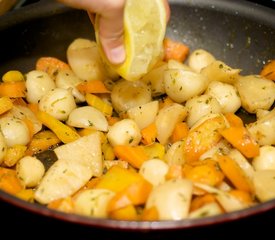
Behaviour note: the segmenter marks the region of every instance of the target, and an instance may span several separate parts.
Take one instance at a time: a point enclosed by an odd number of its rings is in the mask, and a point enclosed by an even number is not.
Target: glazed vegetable
[[[274,185],[274,147],[275,141],[274,82],[267,78],[273,65],[266,65],[263,71],[254,75],[240,75],[240,69],[231,67],[202,48],[189,53],[190,49],[180,42],[166,39],[164,43],[164,56],[153,68],[140,79],[133,81],[128,81],[115,74],[103,64],[95,42],[80,38],[74,40],[67,49],[67,62],[50,56],[41,57],[26,75],[16,70],[7,71],[0,86],[0,189],[24,200],[44,205],[50,209],[97,218],[109,218],[114,220],[141,221],[176,220],[207,217],[243,209],[275,198]],[[248,113],[254,117],[247,121],[244,116]]]

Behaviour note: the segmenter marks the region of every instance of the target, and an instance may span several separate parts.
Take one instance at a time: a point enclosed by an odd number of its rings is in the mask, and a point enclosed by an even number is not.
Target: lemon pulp
[[[140,79],[144,75],[158,62],[163,52],[163,41],[166,30],[166,12],[163,0],[126,0],[124,15],[124,44],[126,52],[126,60],[121,65],[113,65],[107,60],[100,43],[99,36],[99,29],[98,24],[99,16],[96,16],[96,22],[95,26],[96,40],[100,49],[101,54],[106,63],[122,77],[127,80],[132,81]]]

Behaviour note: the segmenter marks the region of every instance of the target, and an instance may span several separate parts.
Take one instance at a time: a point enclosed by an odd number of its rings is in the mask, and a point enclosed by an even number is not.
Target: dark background
[[[224,223],[214,226],[176,231],[165,231],[157,232],[135,233],[123,231],[118,231],[102,229],[94,229],[90,227],[83,226],[72,224],[58,220],[38,215],[27,211],[4,202],[0,202],[0,207],[1,229],[2,235],[0,239],[4,239],[4,235],[12,239],[18,238],[27,239],[75,239],[79,240],[86,239],[143,239],[171,239],[175,240],[180,239],[194,239],[198,240],[203,239],[230,239],[245,237],[243,238],[247,239],[260,235],[263,240],[269,236],[273,239],[275,222],[275,210],[245,219],[234,221],[235,222]],[[275,8],[275,1],[269,0],[253,0],[251,1],[268,7]],[[35,0],[28,0],[24,1],[20,1],[14,8],[16,9],[39,1]]]

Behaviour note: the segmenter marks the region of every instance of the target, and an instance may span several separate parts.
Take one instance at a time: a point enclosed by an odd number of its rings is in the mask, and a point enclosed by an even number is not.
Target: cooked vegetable
[[[157,130],[157,137],[158,141],[162,144],[166,144],[171,136],[175,127],[178,122],[182,122],[185,119],[187,115],[187,108],[182,105],[175,103],[173,103],[161,109],[156,117],[155,122]]]
[[[109,202],[114,195],[114,192],[111,191],[106,189],[89,189],[81,192],[77,194],[73,201],[75,213],[88,216],[99,217],[104,218],[108,216],[107,207]]]
[[[54,118],[54,117],[47,113],[42,111],[39,111],[37,114],[38,119],[46,126],[53,131],[62,142],[67,143],[77,140],[79,137],[79,136],[76,131],[75,131],[71,128],[60,121]]]
[[[268,79],[275,81],[275,60],[272,60],[268,62],[263,66],[263,68],[260,73],[260,75]]]
[[[100,136],[98,132],[82,137],[75,141],[59,147],[54,150],[58,158],[58,159],[45,174],[35,192],[35,200],[43,204],[46,204],[58,199],[68,197],[83,187],[92,176],[102,176],[102,161],[100,141]]]
[[[128,117],[136,122],[140,129],[142,129],[153,123],[155,119],[159,109],[159,105],[158,101],[152,101],[142,105],[131,108],[127,110],[127,113]]]
[[[16,172],[17,176],[20,180],[23,186],[28,187],[26,188],[32,187],[36,187],[39,183],[44,175],[45,171],[44,165],[38,159],[34,157],[27,156],[22,158],[21,158],[19,162],[16,165]]]
[[[8,147],[10,147],[18,144],[21,145],[26,145],[28,144],[30,140],[30,136],[28,127],[25,122],[19,119],[13,117],[5,116],[1,118],[0,119],[0,128],[3,135],[6,143]]]
[[[258,199],[262,202],[268,201],[275,198],[275,170],[258,170],[260,171],[256,171],[254,176],[253,181],[255,189],[255,193]]]
[[[154,186],[156,186],[165,182],[165,177],[168,171],[168,165],[163,161],[159,159],[149,159],[151,160],[144,161],[140,167],[139,172],[142,176]]]
[[[275,170],[275,147],[273,146],[262,146],[261,148],[260,146],[260,151],[258,156],[254,157],[252,162],[253,166],[256,171],[263,170]]]
[[[122,79],[108,66],[103,65],[96,43],[86,39],[76,39],[69,47],[67,53],[68,64],[54,57],[46,56],[37,60],[37,70],[28,71],[25,77],[22,73],[11,70],[4,75],[0,90],[0,174],[0,189],[26,201],[39,203],[61,212],[115,220],[152,221],[207,217],[244,209],[275,198],[274,173],[275,118],[274,103],[275,90],[273,81],[260,75],[240,75],[240,69],[233,69],[203,49],[198,49],[190,53],[187,65],[182,62],[187,49],[181,43],[166,39],[166,44],[173,45],[169,57],[160,59],[140,80],[128,81]],[[178,46],[184,50],[175,52]],[[27,92],[21,93],[25,85]],[[265,71],[273,66],[267,65]]]
[[[103,82],[99,80],[93,80],[89,81],[85,81],[80,83],[76,86],[79,91],[83,94],[92,93],[108,93],[110,92],[105,86]]]
[[[91,106],[97,109],[102,112],[105,116],[111,116],[113,112],[113,107],[108,103],[104,101],[99,97],[93,94],[89,94],[89,93],[85,95],[85,98],[89,106]]]
[[[123,160],[129,163],[134,167],[139,169],[143,163],[144,161],[148,160],[148,157],[143,147],[141,146],[137,146],[121,145],[117,145],[115,146],[114,147],[114,153],[118,158],[119,159]]]
[[[146,209],[153,207],[156,207],[157,211],[159,215],[159,220],[179,220],[187,217],[190,205],[193,187],[191,181],[184,179],[173,179],[167,181],[162,184],[155,187],[150,194],[146,203]]]
[[[141,139],[141,135],[140,130],[136,122],[130,119],[124,119],[119,121],[112,126],[111,125],[107,134],[107,137],[112,146],[121,145],[137,146]]]
[[[181,103],[195,96],[202,94],[205,90],[207,86],[208,82],[208,79],[202,75],[198,73],[193,72],[180,69],[170,69],[165,71],[164,76],[164,84],[166,93],[170,98],[176,102]]]
[[[221,82],[233,84],[239,77],[240,69],[234,69],[229,66],[223,62],[219,60],[215,60],[201,70],[201,74],[207,77],[209,81],[219,81]]]
[[[26,83],[27,93],[26,97],[29,103],[38,103],[41,98],[45,94],[49,91],[55,88],[55,83],[53,79],[45,72],[43,71],[34,70],[29,72],[26,75]]]
[[[55,118],[62,121],[67,119],[72,110],[76,108],[76,104],[73,96],[69,90],[58,88],[56,88],[52,90],[43,95],[39,103],[39,110],[45,112],[49,114]]]
[[[119,80],[115,85],[112,90],[111,94],[111,98],[114,109],[119,113],[124,112],[131,108],[145,104],[151,101],[151,90],[144,82],[140,81],[133,81]]]
[[[24,81],[18,81],[16,82],[4,82],[0,83],[0,97],[4,97],[4,96],[12,98],[16,98],[25,97],[26,95],[26,84],[28,84]]]
[[[56,75],[58,74],[59,70],[69,70],[70,68],[68,64],[54,57],[42,57],[38,59],[36,63],[36,70],[45,72],[53,79],[55,79]]]
[[[17,177],[16,172],[14,169],[10,169],[2,167],[0,167],[0,189],[6,192],[14,195],[20,192],[23,188],[23,187],[20,181]]]
[[[188,66],[196,72],[200,73],[203,68],[204,68],[216,60],[214,56],[210,53],[207,51],[203,49],[197,49],[193,51],[192,52],[188,59]]]
[[[241,106],[241,100],[238,94],[237,90],[234,86],[227,83],[220,82],[216,81],[212,81],[208,86],[208,87],[205,93],[215,98],[219,103],[221,107],[221,112],[224,113],[233,113],[237,111]]]
[[[188,100],[185,106],[187,107],[188,113],[187,120],[186,120],[189,127],[192,127],[197,121],[203,117],[208,115],[209,114],[221,113],[222,109],[220,104],[217,100],[217,99],[207,94],[202,94],[204,95],[197,96]]]
[[[274,103],[275,97],[275,83],[272,81],[266,79],[258,75],[249,75],[247,76],[239,77],[235,84],[239,93],[243,108],[247,111],[251,113],[255,113],[257,109],[260,109],[269,110],[273,103]]]
[[[84,107],[79,107],[71,111],[66,122],[68,125],[73,127],[80,128],[90,128],[105,132],[108,130],[108,123],[103,113],[95,108],[90,106],[82,106]]]
[[[13,104],[11,100],[8,96],[2,96],[4,97],[0,97],[0,115],[10,110],[11,108],[12,110]]]
[[[15,70],[11,70],[7,72],[2,76],[2,81],[5,82],[18,82],[23,81],[25,80],[23,74],[19,71]]]
[[[103,80],[105,76],[105,72],[103,64],[99,54],[98,48],[95,42],[90,40],[81,38],[77,38],[68,46],[67,51],[67,59],[70,66],[75,74],[82,80],[90,81],[95,80]]]
[[[0,150],[1,148],[0,155],[0,166],[3,161],[5,154],[6,156],[7,147],[4,136],[3,135],[1,131],[0,132]]]
[[[181,42],[176,41],[166,37],[164,40],[164,60],[167,61],[171,59],[178,60],[176,61],[182,62],[186,59],[189,53],[189,47]]]
[[[220,131],[221,135],[236,148],[244,155],[248,158],[252,158],[258,156],[259,154],[259,146],[255,140],[244,126],[242,127],[237,127],[231,126],[227,128]]]
[[[25,156],[25,152],[27,148],[27,146],[23,145],[15,145],[11,147],[8,147],[5,153],[4,160],[4,164],[9,167],[13,167],[18,161],[19,160]]]

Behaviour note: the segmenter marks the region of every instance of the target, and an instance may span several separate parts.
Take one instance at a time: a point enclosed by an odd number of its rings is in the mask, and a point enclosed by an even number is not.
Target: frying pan
[[[189,46],[191,51],[197,48],[203,48],[210,52],[218,59],[223,61],[233,68],[242,68],[242,74],[257,74],[267,61],[275,58],[275,11],[271,9],[241,0],[170,0],[171,18],[167,30],[167,36],[183,42]],[[44,0],[11,12],[2,17],[0,23],[0,76],[10,69],[15,69],[25,72],[34,69],[35,61],[42,56],[54,56],[66,61],[66,50],[68,46],[75,38],[80,37],[94,39],[94,34],[92,26],[87,15],[84,11],[69,8],[56,2]],[[0,200],[9,204],[31,212],[40,216],[75,224],[83,225],[94,228],[114,230],[139,231],[144,232],[168,230],[179,230],[202,227],[227,222],[231,222],[275,210],[275,200],[264,203],[251,208],[218,216],[201,219],[176,221],[160,221],[152,222],[120,221],[104,219],[98,219],[63,213],[54,211],[40,205],[27,203],[0,191]]]

